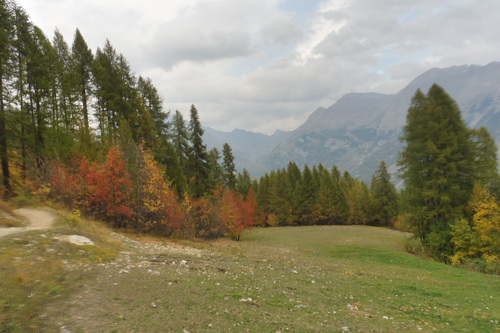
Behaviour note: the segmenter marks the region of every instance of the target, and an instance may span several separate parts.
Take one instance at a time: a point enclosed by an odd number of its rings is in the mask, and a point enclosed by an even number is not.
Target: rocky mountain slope
[[[435,68],[423,73],[396,94],[362,93],[354,93],[346,94],[333,105],[327,108],[319,108],[310,115],[306,122],[295,130],[284,135],[267,136],[246,132],[248,136],[241,135],[245,144],[228,136],[223,137],[233,148],[237,161],[256,176],[274,169],[285,167],[291,159],[301,166],[305,164],[311,165],[321,163],[327,167],[336,165],[342,170],[348,170],[352,175],[368,182],[381,160],[385,160],[391,172],[397,172],[396,162],[402,145],[399,139],[411,98],[418,88],[425,92],[435,83],[440,85],[456,100],[469,127],[485,126],[500,144],[500,62],[494,62],[484,66],[471,65],[457,66],[441,69]],[[268,148],[275,145],[273,149]]]

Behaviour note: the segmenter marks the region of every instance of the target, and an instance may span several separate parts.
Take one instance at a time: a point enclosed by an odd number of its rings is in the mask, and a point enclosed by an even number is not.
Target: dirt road
[[[37,230],[50,228],[54,224],[55,220],[55,216],[47,211],[36,209],[21,208],[16,210],[15,209],[15,213],[26,218],[28,222],[28,227],[22,227],[0,228],[0,237],[16,233],[33,230]]]

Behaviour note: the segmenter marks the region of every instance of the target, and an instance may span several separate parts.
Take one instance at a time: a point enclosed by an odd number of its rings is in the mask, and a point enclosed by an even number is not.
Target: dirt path
[[[55,216],[47,211],[36,209],[21,208],[14,211],[16,214],[26,218],[28,222],[28,227],[22,227],[0,228],[0,237],[12,234],[26,231],[46,229],[52,227],[55,221]]]

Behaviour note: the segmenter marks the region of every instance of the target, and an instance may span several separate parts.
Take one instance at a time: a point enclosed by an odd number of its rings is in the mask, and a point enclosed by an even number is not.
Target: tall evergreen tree
[[[495,192],[498,192],[500,184],[500,179],[498,172],[497,149],[495,141],[491,136],[487,129],[481,126],[480,128],[471,130],[471,135],[470,139],[472,143],[473,155],[473,163],[475,176],[475,180]]]
[[[323,168],[321,171],[321,175],[320,184],[316,205],[314,211],[314,219],[316,223],[325,224],[334,224],[336,215],[335,202],[335,192],[336,190],[334,185],[333,178],[327,170]]]
[[[205,181],[209,184],[208,187],[211,188],[216,188],[223,183],[224,179],[224,173],[223,166],[218,162],[221,158],[219,151],[215,146],[208,152],[209,178]]]
[[[191,193],[195,198],[199,198],[205,194],[209,189],[209,185],[207,181],[209,174],[209,168],[207,148],[203,141],[202,137],[204,133],[199,118],[198,111],[194,105],[192,105],[190,111],[189,134],[191,143],[191,147],[188,162],[189,181],[188,181],[191,191]]]
[[[429,245],[438,251],[445,251],[449,243],[449,223],[454,219],[462,215],[471,192],[474,178],[473,171],[471,145],[468,139],[468,131],[462,119],[459,108],[453,99],[439,86],[434,84],[425,96],[420,90],[415,93],[408,111],[407,122],[403,130],[402,139],[406,145],[401,155],[399,163],[408,193],[411,197],[412,208],[411,223],[416,228],[416,234],[424,243]]]
[[[231,147],[228,143],[224,143],[223,148],[223,165],[222,163],[223,173],[224,183],[229,189],[234,189],[236,185],[236,178],[235,173],[236,171],[234,161],[234,156]]]
[[[269,211],[275,215],[279,225],[292,225],[295,221],[293,214],[293,208],[291,204],[292,200],[292,190],[288,174],[287,174],[286,170],[280,170],[276,171],[272,171],[269,176]]]
[[[75,130],[78,118],[75,112],[75,99],[74,95],[75,89],[72,64],[72,57],[70,53],[69,47],[60,31],[56,30],[54,34],[53,43],[58,59],[56,66],[55,82],[57,86],[58,95],[57,108],[59,115],[58,122],[66,129],[72,132]]]
[[[377,225],[384,226],[390,226],[392,220],[396,217],[398,210],[398,201],[397,192],[394,185],[392,183],[385,162],[381,161],[372,181],[371,188],[371,192],[373,197],[374,211],[375,216],[373,217]]]
[[[333,166],[332,169],[331,174],[333,185],[333,194],[334,198],[332,203],[334,206],[334,220],[336,224],[346,224],[348,219],[348,213],[349,211],[346,192],[347,188],[346,184],[344,183],[344,179],[336,166]]]
[[[90,136],[89,113],[89,99],[91,94],[92,74],[92,63],[94,59],[93,55],[86,42],[79,30],[76,29],[71,51],[72,69],[75,93],[77,98],[81,104],[81,114],[83,117],[83,131],[82,142],[89,144]]]
[[[243,170],[240,174],[239,172],[237,177],[236,184],[236,191],[241,194],[246,196],[252,186],[252,182],[250,174],[247,169],[243,169]]]
[[[173,129],[172,138],[174,147],[181,166],[184,170],[187,166],[187,160],[189,153],[189,137],[185,122],[182,114],[177,110],[174,115],[173,124]]]
[[[295,203],[294,207],[296,212],[298,216],[299,222],[302,224],[309,225],[313,224],[313,216],[314,208],[316,203],[317,191],[316,181],[314,177],[313,171],[306,165],[304,168],[302,175],[302,178],[299,184],[301,185],[295,188]]]

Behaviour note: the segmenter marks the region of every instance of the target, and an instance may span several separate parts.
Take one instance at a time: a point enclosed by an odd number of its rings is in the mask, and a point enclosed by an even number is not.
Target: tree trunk
[[[4,196],[6,199],[12,195],[12,187],[11,183],[8,156],[7,142],[6,131],[5,108],[3,94],[3,75],[1,67],[0,70],[0,156],[3,176]]]

